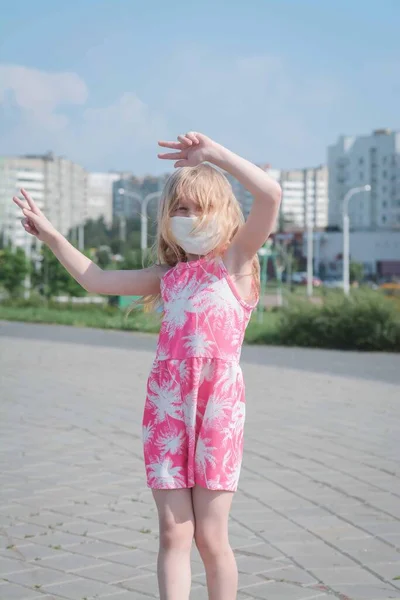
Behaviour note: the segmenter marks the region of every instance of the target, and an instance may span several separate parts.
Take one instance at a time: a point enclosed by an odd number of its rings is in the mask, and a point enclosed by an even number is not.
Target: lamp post
[[[145,198],[142,199],[141,204],[141,250],[143,251],[147,249],[147,243],[148,233],[147,235],[148,228],[148,224],[147,207],[149,202],[154,199],[160,197],[161,192],[159,191],[148,194]]]
[[[267,276],[268,260],[271,255],[272,240],[267,240],[263,247],[259,248],[258,255],[260,258],[260,296],[258,306],[258,322],[263,322],[263,317],[264,305],[266,289],[268,274]]]
[[[148,204],[152,199],[161,197],[161,192],[159,191],[148,194],[144,198],[139,194],[135,192],[131,191],[127,191],[122,187],[117,190],[120,195],[127,195],[132,198],[136,200],[140,203],[141,211],[140,210],[141,232],[141,250],[143,251],[147,249],[147,237],[148,223],[147,208]]]
[[[350,199],[355,195],[362,192],[371,190],[371,187],[368,183],[367,185],[351,188],[345,195],[343,199],[343,287],[345,295],[348,295],[350,290],[350,275],[349,271],[350,261],[350,253],[349,248],[350,236],[349,223],[350,225],[348,210]]]
[[[309,216],[307,224],[307,295],[310,299],[313,294],[313,239],[314,233],[313,228],[313,224]]]

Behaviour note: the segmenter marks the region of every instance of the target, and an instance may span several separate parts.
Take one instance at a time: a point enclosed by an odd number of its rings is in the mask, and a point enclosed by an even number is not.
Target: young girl
[[[234,492],[237,488],[242,459],[245,410],[244,386],[239,361],[245,329],[258,298],[259,269],[256,251],[265,243],[274,225],[280,202],[280,186],[263,171],[200,133],[191,132],[177,138],[178,142],[159,142],[160,146],[174,151],[158,155],[160,159],[173,160],[178,168],[168,181],[160,201],[157,244],[158,263],[152,267],[134,271],[104,271],[76,249],[53,227],[26,192],[22,190],[26,203],[15,197],[14,202],[22,209],[24,229],[48,245],[67,270],[88,292],[115,295],[142,295],[146,304],[163,303],[163,318],[156,356],[148,381],[143,420],[143,439],[147,484],[152,490],[158,511],[160,536],[158,575],[161,600],[188,600],[191,582],[190,557],[193,537],[204,563],[210,600],[235,600],[237,591],[237,566],[228,538],[228,518]],[[222,173],[211,165],[226,171],[238,179],[255,198],[246,224],[228,181]]]

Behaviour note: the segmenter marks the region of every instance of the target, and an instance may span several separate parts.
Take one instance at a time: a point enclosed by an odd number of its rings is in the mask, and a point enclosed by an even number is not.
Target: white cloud
[[[87,166],[93,166],[106,160],[114,160],[114,167],[128,168],[142,150],[143,146],[153,145],[158,136],[165,130],[165,122],[162,116],[148,107],[137,95],[131,92],[124,93],[115,102],[108,106],[95,108],[88,106],[89,93],[85,82],[75,73],[50,73],[20,66],[0,65],[0,104],[11,105],[18,113],[17,123],[1,137],[0,152],[5,153],[41,152],[51,149]],[[115,156],[125,151],[124,165],[117,165],[122,159]],[[70,112],[74,105],[78,107],[78,113],[74,108],[74,116]],[[102,168],[108,167],[103,163]]]
[[[256,162],[273,162],[277,167],[307,166],[301,158],[305,155],[315,163],[323,162],[325,155],[324,129],[327,114],[342,95],[341,86],[330,77],[298,72],[277,56],[217,57],[198,48],[188,48],[184,55],[163,57],[149,82],[147,93],[153,106],[146,104],[134,91],[124,91],[108,106],[95,107],[85,81],[74,72],[50,73],[21,66],[0,65],[0,104],[12,105],[17,112],[9,122],[15,122],[12,127],[5,125],[6,132],[0,138],[0,153],[42,152],[50,149],[94,169],[131,169],[137,173],[166,168],[166,163],[158,164],[156,157],[156,140],[190,129],[202,130]]]
[[[0,65],[0,102],[5,100],[7,92],[11,92],[14,96],[16,104],[24,111],[31,115],[38,123],[51,129],[63,124],[65,120],[54,112],[60,104],[83,104],[87,101],[88,92],[85,82],[75,73],[67,72],[51,73],[16,65]]]

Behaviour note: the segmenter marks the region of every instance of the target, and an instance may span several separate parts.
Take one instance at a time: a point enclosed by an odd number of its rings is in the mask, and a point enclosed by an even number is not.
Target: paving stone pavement
[[[156,513],[150,491],[146,488],[141,443],[141,423],[146,379],[153,357],[155,338],[137,334],[0,322],[0,600],[136,600],[157,597],[156,560],[158,537]],[[245,347],[242,364],[247,384],[247,417],[244,460],[239,491],[235,494],[230,531],[240,574],[239,600],[381,600],[400,599],[400,364],[398,356],[331,352],[293,349]],[[207,596],[202,564],[193,548],[192,600],[205,600]]]

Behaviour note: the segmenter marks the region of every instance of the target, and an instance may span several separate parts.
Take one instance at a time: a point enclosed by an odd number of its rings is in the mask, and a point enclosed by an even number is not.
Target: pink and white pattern
[[[172,489],[192,487],[197,484],[212,490],[237,490],[243,451],[243,432],[245,417],[245,398],[243,377],[239,362],[244,333],[254,307],[241,299],[221,259],[204,257],[195,261],[180,263],[166,273],[161,282],[161,292],[164,304],[164,313],[156,356],[147,384],[147,395],[143,418],[143,444],[148,486],[154,489]]]

